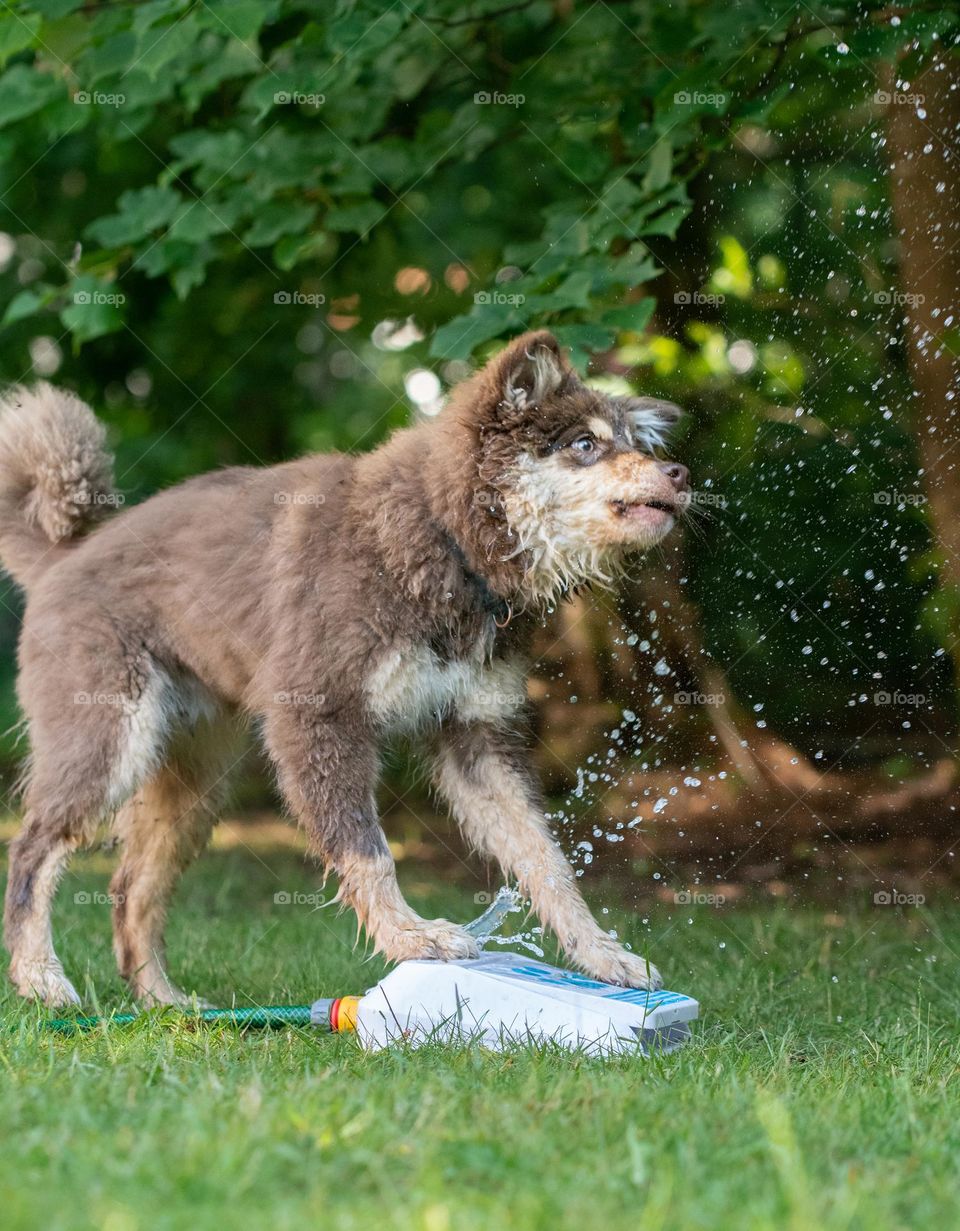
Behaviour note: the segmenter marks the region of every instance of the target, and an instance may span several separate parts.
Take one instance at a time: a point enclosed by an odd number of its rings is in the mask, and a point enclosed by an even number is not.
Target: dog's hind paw
[[[58,962],[24,962],[11,963],[10,977],[20,995],[28,999],[39,999],[48,1007],[54,1009],[81,1005],[80,997]]]
[[[380,950],[387,959],[396,962],[415,959],[425,959],[446,961],[479,957],[479,947],[476,940],[461,927],[444,919],[419,920],[412,924],[394,930],[387,936],[378,937]]]

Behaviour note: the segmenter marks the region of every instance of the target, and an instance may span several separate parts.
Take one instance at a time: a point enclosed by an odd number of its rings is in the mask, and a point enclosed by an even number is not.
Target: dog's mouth
[[[663,500],[654,499],[641,502],[632,502],[624,500],[616,500],[609,502],[616,516],[624,519],[637,520],[653,524],[659,524],[663,519],[675,517],[676,511],[676,504]]]

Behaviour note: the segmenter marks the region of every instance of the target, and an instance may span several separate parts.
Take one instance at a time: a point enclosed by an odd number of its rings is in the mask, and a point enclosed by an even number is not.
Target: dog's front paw
[[[663,986],[663,981],[659,971],[647,959],[628,952],[611,940],[577,952],[575,958],[578,965],[587,973],[602,982],[640,989],[655,990]]]
[[[35,998],[41,1000],[48,1008],[55,1009],[81,1005],[80,997],[58,962],[30,961],[14,962],[10,966],[10,977],[20,996],[28,999]]]
[[[479,957],[479,948],[475,939],[461,927],[444,919],[430,920],[421,920],[393,931],[387,936],[379,937],[379,947],[388,960],[397,962],[414,959],[425,959],[446,961]]]

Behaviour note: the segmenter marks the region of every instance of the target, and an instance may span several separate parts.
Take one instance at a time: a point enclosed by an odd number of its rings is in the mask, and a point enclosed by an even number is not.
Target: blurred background
[[[692,880],[734,896],[748,889],[783,897],[808,880],[830,893],[851,880],[883,892],[951,882],[956,818],[960,566],[957,300],[960,289],[960,24],[953,4],[625,2],[442,0],[314,5],[283,0],[154,0],[108,3],[50,0],[4,5],[0,18],[0,374],[5,382],[47,378],[80,392],[106,419],[127,503],[213,466],[269,464],[307,450],[367,450],[413,416],[438,414],[448,387],[524,327],[552,327],[598,387],[663,395],[689,409],[673,453],[692,468],[697,514],[620,589],[563,603],[541,634],[531,689],[533,740],[564,846],[586,876],[628,873],[665,894]],[[448,860],[458,841],[418,786],[411,749],[391,754],[381,803],[394,851]],[[12,685],[21,599],[7,581],[0,592],[0,768],[7,807],[23,747]],[[278,806],[255,748],[235,807],[264,823]]]

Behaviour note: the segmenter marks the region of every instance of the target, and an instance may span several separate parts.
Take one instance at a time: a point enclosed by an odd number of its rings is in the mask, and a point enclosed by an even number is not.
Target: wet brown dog
[[[659,542],[687,501],[687,470],[652,456],[679,412],[666,402],[607,397],[582,385],[547,332],[522,335],[457,390],[438,418],[401,432],[368,456],[319,455],[267,469],[233,468],[198,477],[94,525],[115,500],[103,429],[83,402],[44,385],[7,394],[0,419],[0,557],[27,593],[18,688],[31,740],[23,829],[12,845],[5,917],[11,976],[19,991],[57,1006],[79,1000],[52,946],[50,903],[69,853],[91,840],[101,819],[115,817],[124,852],[112,885],[116,959],[138,996],[155,1003],[184,1001],[164,970],[163,923],[177,878],[208,840],[235,753],[239,714],[257,718],[286,800],[377,947],[389,958],[463,958],[476,952],[473,939],[448,920],[423,920],[403,901],[375,807],[379,745],[393,733],[414,729],[428,735],[436,785],[469,841],[513,875],[574,963],[602,980],[643,987],[659,982],[653,966],[616,944],[594,921],[549,830],[516,724],[523,703],[528,635],[545,604],[582,582],[614,577],[627,553]]]

